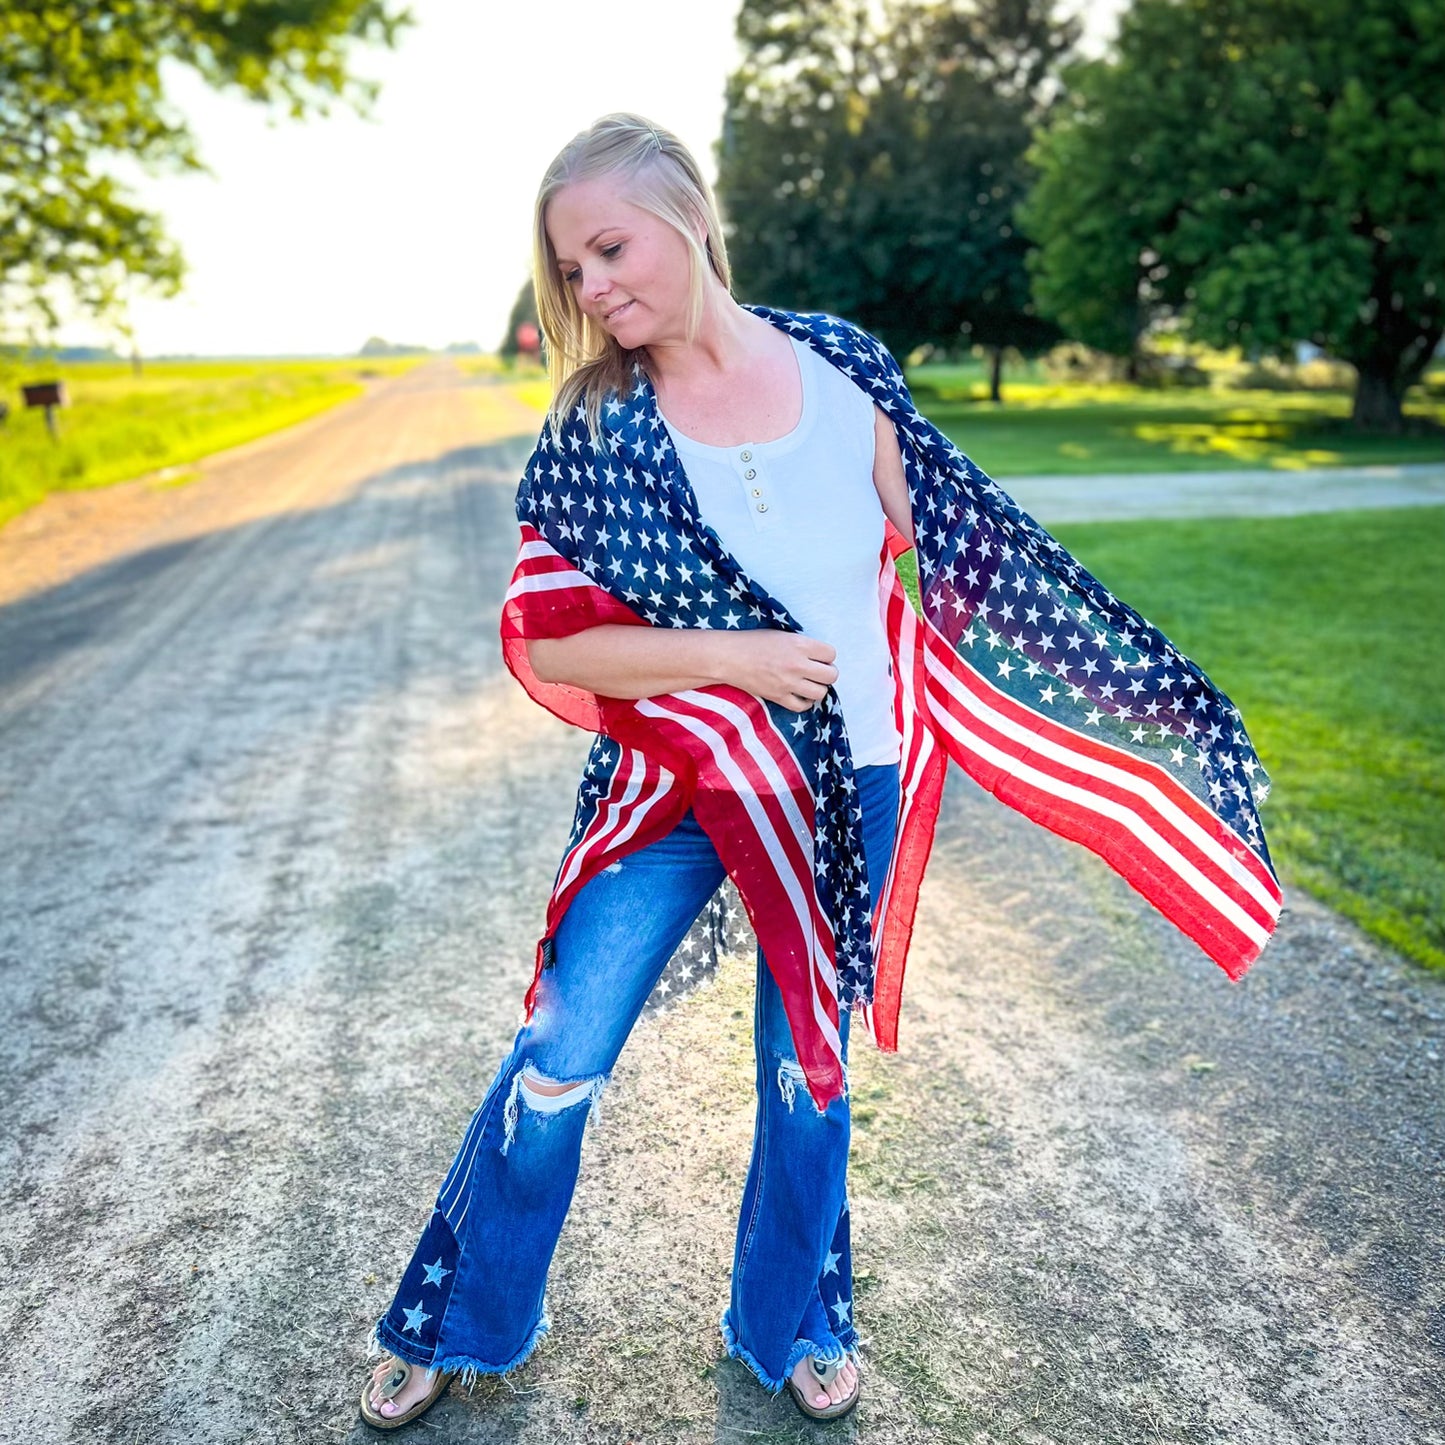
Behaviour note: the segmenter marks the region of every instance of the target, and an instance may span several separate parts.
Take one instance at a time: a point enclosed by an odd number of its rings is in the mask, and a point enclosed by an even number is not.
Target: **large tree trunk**
[[[1397,435],[1404,431],[1403,401],[1408,391],[1423,375],[1445,330],[1441,323],[1439,306],[1431,306],[1425,317],[1407,312],[1387,270],[1378,270],[1369,303],[1370,313],[1352,354],[1345,357],[1356,367],[1358,377],[1351,417],[1354,428]]]
[[[1404,390],[1394,384],[1391,377],[1359,368],[1350,421],[1356,429],[1387,433],[1397,435],[1403,431],[1404,422],[1402,408]]]
[[[1002,346],[988,347],[990,362],[990,400],[994,402],[1001,402]]]

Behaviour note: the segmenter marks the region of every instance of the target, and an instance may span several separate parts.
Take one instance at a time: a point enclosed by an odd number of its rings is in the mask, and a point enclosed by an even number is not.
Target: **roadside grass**
[[[0,367],[0,395],[11,404],[11,415],[0,431],[0,526],[53,491],[99,487],[161,469],[178,466],[297,423],[363,391],[365,378],[404,372],[424,357],[150,362],[138,378],[127,363],[95,362],[57,364],[7,362]],[[69,405],[57,411],[58,440],[50,439],[42,411],[22,409],[20,384],[56,376],[65,382]]]
[[[1060,525],[1054,533],[1106,586],[1141,612],[1199,664],[1239,707],[1274,786],[1262,812],[1272,853],[1286,883],[1303,887],[1400,952],[1431,968],[1445,970],[1445,656],[1440,630],[1445,613],[1445,507],[1300,516]],[[903,578],[918,605],[912,552]]]
[[[507,382],[540,378],[546,379],[546,369],[538,363],[517,358],[507,359],[495,353],[479,353],[475,354],[457,354],[453,358],[461,371],[467,376],[488,376]]]
[[[471,376],[479,375],[504,377],[507,373],[507,369],[502,358],[496,353],[455,353],[453,358],[458,368],[464,375]]]
[[[910,388],[920,409],[991,475],[1090,474],[1372,465],[1445,461],[1445,397],[1438,385],[1414,388],[1406,405],[1407,432],[1399,437],[1355,435],[1349,426],[1350,396],[1342,391],[1279,391],[1223,387],[1152,389],[1123,384],[1049,383],[1036,368],[1022,380],[1003,382],[1003,403],[988,402],[986,382],[961,366],[920,366],[909,373]]]
[[[490,356],[457,358],[461,369],[468,377],[479,377],[505,386],[512,396],[544,416],[551,403],[551,386],[545,368],[534,362],[514,358],[509,363],[498,356]]]
[[[551,387],[545,376],[513,383],[512,391],[520,401],[545,415],[551,403]]]

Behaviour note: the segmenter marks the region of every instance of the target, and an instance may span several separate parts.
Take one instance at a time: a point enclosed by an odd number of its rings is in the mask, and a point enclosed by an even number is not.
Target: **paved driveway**
[[[1044,525],[1065,522],[1218,516],[1273,516],[1355,509],[1445,505],[1445,462],[1430,464],[1290,471],[1266,470],[1086,476],[1010,476],[997,481]]]

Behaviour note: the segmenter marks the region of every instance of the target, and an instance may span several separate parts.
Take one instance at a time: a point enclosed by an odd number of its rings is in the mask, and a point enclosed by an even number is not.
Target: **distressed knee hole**
[[[799,1086],[807,1093],[806,1074],[801,1065],[794,1059],[780,1059],[777,1077],[780,1093],[790,1112],[793,1110]],[[847,1063],[842,1064],[843,1083],[843,1096],[847,1098],[849,1090]],[[814,1110],[820,1114],[825,1111],[818,1110],[815,1103]],[[811,1094],[808,1095],[811,1103]]]
[[[590,1102],[589,1123],[595,1124],[599,1117],[599,1097],[607,1081],[606,1075],[570,1081],[560,1081],[548,1078],[529,1059],[514,1076],[504,1111],[504,1139],[501,1151],[505,1155],[514,1140],[521,1101],[524,1097],[529,1110],[540,1115],[553,1115],[584,1101]]]
[[[777,1079],[781,1095],[788,1108],[789,1112],[793,1111],[797,1092],[800,1087],[806,1091],[807,1087],[805,1071],[795,1059],[782,1059],[779,1063]]]
[[[528,1077],[524,1075],[522,1079],[522,1087],[535,1107],[542,1111],[563,1107],[578,1100],[589,1091],[591,1081],[583,1079],[569,1084],[546,1079],[542,1076]]]

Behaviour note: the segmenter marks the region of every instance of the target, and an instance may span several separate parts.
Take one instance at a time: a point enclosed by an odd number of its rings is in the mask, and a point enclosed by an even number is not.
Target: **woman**
[[[574,139],[550,166],[536,201],[534,282],[554,380],[554,404],[517,496],[523,546],[501,623],[507,664],[539,703],[596,734],[517,1039],[474,1117],[377,1338],[390,1352],[361,1393],[362,1418],[384,1430],[418,1417],[457,1374],[501,1373],[522,1364],[548,1326],[543,1285],[576,1180],[583,1126],[664,966],[725,876],[734,879],[759,937],[755,1015],[757,1110],[752,1158],[742,1197],[723,1343],[772,1393],[787,1387],[803,1412],[824,1419],[852,1410],[860,1395],[847,1199],[849,1017],[857,1010],[880,1047],[894,1048],[904,954],[948,755],[1014,806],[1101,853],[1236,975],[1259,950],[1279,909],[1261,839],[1246,863],[1235,845],[1258,832],[1249,785],[1257,765],[1228,700],[1141,619],[1110,596],[913,409],[895,362],[876,341],[839,319],[740,306],[732,297],[720,221],[710,189],[677,138],[634,115],[611,115]],[[1137,721],[1146,715],[1175,741],[1209,729],[1195,781],[1166,778],[1155,761],[1127,776],[1128,752],[1157,747]],[[891,563],[916,540],[926,621],[916,619]],[[980,659],[1003,647],[1003,680],[1017,690],[1043,675],[1043,704],[983,682]],[[1049,605],[1092,634],[1057,640],[1041,610]],[[1093,703],[1092,737],[1083,722],[1048,712]],[[1037,779],[1061,748],[1068,779]],[[1163,829],[1178,876],[1159,867]],[[1204,787],[1230,776],[1212,812]]]

